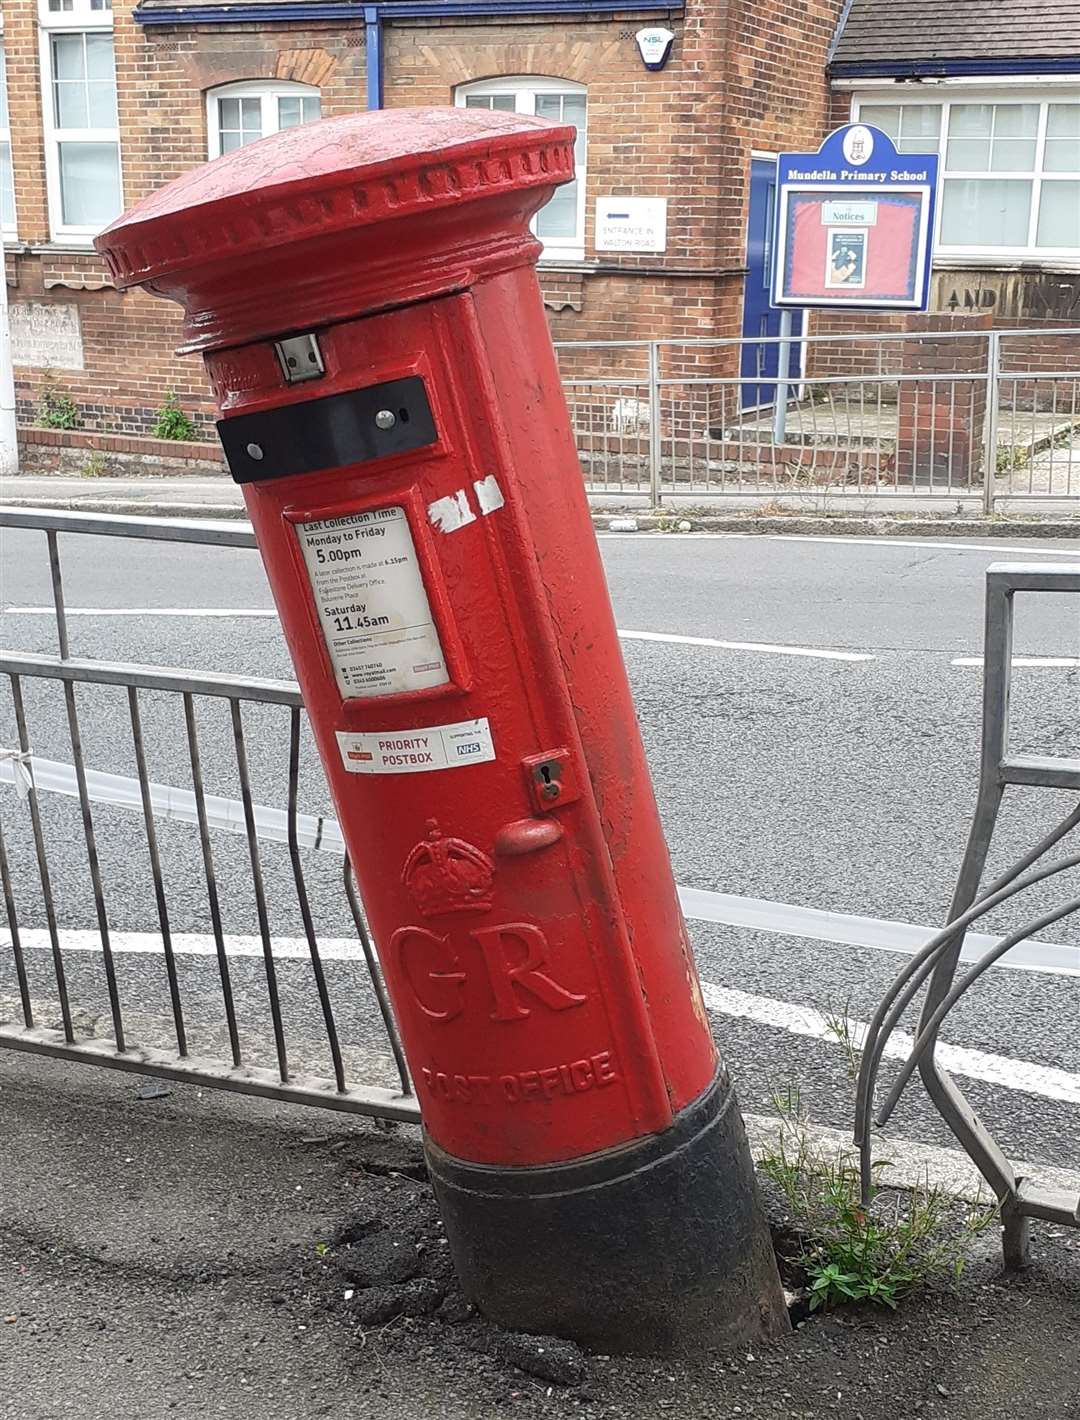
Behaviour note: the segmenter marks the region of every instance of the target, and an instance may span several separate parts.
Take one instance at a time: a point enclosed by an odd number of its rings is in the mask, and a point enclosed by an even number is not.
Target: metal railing
[[[786,400],[777,385],[780,338],[679,341],[562,342],[555,346],[589,493],[646,498],[655,505],[720,496],[783,495],[825,503],[910,498],[980,503],[990,513],[999,502],[1023,500],[1080,507],[1080,328],[1047,330],[809,334],[794,342],[796,358]]]
[[[252,531],[234,526],[0,509],[0,529],[40,530],[46,543],[59,655],[0,650],[0,674],[10,685],[13,737],[0,762],[20,792],[4,798],[0,829],[0,878],[16,992],[7,1000],[0,985],[0,1046],[298,1102],[414,1122],[419,1116],[401,1045],[340,836],[332,822],[300,811],[301,751],[306,730],[299,688],[291,682],[72,657],[63,587],[60,535],[150,539],[240,549],[255,548]],[[140,813],[146,854],[144,870],[158,929],[145,954],[164,968],[164,1016],[146,1014],[146,972],[127,982],[115,949],[118,938],[95,820],[102,804]],[[321,1024],[320,1057],[329,1067],[325,1074],[294,1070],[280,982],[280,944],[271,924],[262,845],[269,839],[285,845],[313,993],[309,1018]],[[328,848],[342,858],[342,884],[359,952],[346,952],[349,1008],[355,1017],[358,997],[367,995],[367,1021],[381,1030],[384,1048],[359,1055],[343,1047],[307,883],[305,857]],[[241,832],[247,846],[247,884],[253,903],[269,1038],[253,1032],[251,991],[238,999],[213,831]],[[197,830],[207,949],[193,959],[178,951],[158,823],[183,819]],[[77,800],[96,928],[90,945],[62,924],[79,910],[71,872],[56,873],[50,850],[61,840],[49,827],[42,794],[58,788]],[[88,768],[83,726],[90,695],[118,687],[136,771],[134,781]],[[288,744],[285,814],[256,805],[245,711],[285,717],[260,743]],[[169,722],[162,702],[180,712],[191,790],[155,784],[148,771],[148,707],[157,728]],[[225,707],[225,725],[216,725],[218,750],[229,746],[239,796],[233,801],[206,792],[205,706]],[[60,687],[71,764],[58,764],[35,753],[34,713],[48,713],[43,694],[50,685]],[[208,995],[201,964],[209,958],[215,964],[218,1029],[191,1020],[185,1009],[186,990]],[[92,1002],[81,1006],[75,981],[87,988],[87,944],[99,958],[107,1006],[97,1017]],[[136,871],[134,837],[125,829],[122,836],[128,871]],[[220,1055],[193,1049],[193,1032],[216,1042]],[[13,868],[13,850],[37,877],[33,885]],[[107,713],[110,734],[121,734],[114,698]],[[26,916],[45,921],[44,931],[23,926]]]
[[[950,1010],[985,973],[1014,947],[1080,909],[1080,896],[1066,891],[1056,905],[1001,938],[957,980],[968,927],[1003,902],[1080,866],[1080,844],[1048,863],[1045,856],[1080,825],[1080,802],[1025,855],[983,887],[982,882],[1004,793],[1008,786],[1080,791],[1080,757],[1016,754],[1009,749],[1009,720],[1015,594],[1020,593],[1080,593],[1080,564],[1048,567],[1040,564],[994,564],[987,571],[984,672],[980,780],[974,815],[947,923],[905,966],[888,989],[871,1022],[864,1041],[857,1084],[856,1142],[860,1145],[864,1198],[872,1186],[871,1129],[877,1075],[891,1034],[927,980],[915,1044],[875,1119],[879,1127],[887,1123],[916,1068],[937,1109],[993,1190],[1001,1207],[1006,1263],[1016,1268],[1026,1263],[1030,1218],[1080,1227],[1080,1196],[1042,1187],[1018,1175],[988,1129],[935,1057],[939,1032]]]

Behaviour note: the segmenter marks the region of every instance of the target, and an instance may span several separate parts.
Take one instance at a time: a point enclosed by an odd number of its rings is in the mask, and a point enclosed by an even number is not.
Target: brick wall
[[[148,433],[168,391],[174,392],[180,403],[207,435],[212,432],[212,410],[200,360],[176,358],[172,353],[181,340],[180,309],[137,291],[120,293],[104,280],[103,268],[95,256],[67,252],[60,261],[49,254],[20,255],[15,261],[16,285],[8,284],[11,302],[72,306],[78,311],[85,365],[83,370],[16,367],[16,393],[20,420],[32,420],[46,384],[66,391],[79,407],[82,427],[114,433]]]
[[[117,74],[126,203],[131,204],[207,158],[206,90],[241,80],[289,80],[319,87],[324,117],[362,110],[366,105],[363,30],[332,25],[312,26],[215,25],[170,28],[137,26],[131,18],[131,4],[114,1]]]
[[[32,420],[45,382],[66,390],[79,407],[82,427],[107,433],[147,433],[167,393],[172,390],[204,436],[212,433],[213,406],[200,359],[173,355],[182,337],[179,308],[138,292],[119,293],[112,288],[103,265],[93,253],[50,249],[34,4],[5,6],[5,33],[20,251],[7,257],[10,300],[78,308],[85,369],[49,372],[39,367],[16,367],[17,401],[21,420]],[[133,21],[131,0],[115,0],[114,29],[124,200],[129,205],[207,158],[206,88],[239,80],[284,78],[319,86],[327,117],[365,107],[363,31],[335,26],[218,26],[144,29]]]
[[[36,20],[36,5],[23,0],[18,5],[5,4],[3,41],[5,50],[15,193],[19,229],[22,239],[43,241],[48,235],[45,184],[45,167],[40,84],[38,77],[38,34]]]

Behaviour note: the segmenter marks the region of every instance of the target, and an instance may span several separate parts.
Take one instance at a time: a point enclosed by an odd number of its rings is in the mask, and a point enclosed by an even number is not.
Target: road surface
[[[940,924],[946,910],[974,802],[978,750],[983,572],[993,561],[1080,562],[1080,548],[1061,542],[1000,543],[633,534],[600,541],[677,880],[686,889],[691,933],[712,1016],[748,1113],[770,1113],[774,1094],[796,1087],[815,1122],[844,1128],[851,1119],[847,1056],[821,1019],[839,1014],[865,1020],[905,956],[887,948],[900,931],[880,924]],[[69,536],[61,541],[73,655],[272,677],[292,675],[256,553]],[[1021,969],[994,969],[955,1011],[945,1032],[972,1101],[1016,1156],[1069,1168],[1080,1157],[1080,929],[1067,921],[1042,934],[1047,953],[1020,955]],[[169,1046],[169,1007],[141,818],[126,808],[95,804],[94,817],[121,990],[132,1039]],[[1015,671],[1013,745],[1017,750],[1080,754],[1080,615],[1074,599],[1034,596],[1018,610]],[[193,1049],[225,1058],[227,1049],[198,837],[189,823],[159,820],[171,928],[178,936],[181,990]],[[340,883],[341,860],[333,851],[304,851],[309,888],[349,1068],[358,1080],[393,1081]],[[43,791],[42,805],[76,1023],[104,1032],[108,1004],[81,820],[71,795]],[[273,1055],[247,845],[240,834],[216,831],[213,847],[245,1049],[268,1065]],[[279,842],[260,843],[292,1062],[326,1074],[326,1053],[287,853]],[[55,651],[43,533],[4,533],[1,643],[9,649]],[[9,783],[0,783],[0,805],[41,1022],[56,1023],[56,993],[25,811]],[[123,777],[136,773],[124,692],[107,687],[79,691],[80,721],[89,769]],[[254,705],[244,710],[255,802],[274,810],[285,806],[288,711]],[[144,694],[143,716],[151,780],[190,791],[191,779],[181,709],[171,698]],[[1006,804],[993,861],[1003,866],[1069,810],[1076,795],[1019,789]],[[25,682],[34,754],[65,767],[72,757],[60,686]],[[200,732],[208,792],[234,801],[240,794],[225,706],[200,701]],[[894,1120],[897,1135],[939,1145],[952,1141],[915,1083]],[[306,814],[333,815],[316,759],[305,739],[299,802]],[[1064,897],[1063,883],[987,918],[986,932],[1007,929]],[[0,949],[0,1004],[11,1016],[17,996],[10,954]],[[10,697],[0,686],[0,746],[16,744]]]

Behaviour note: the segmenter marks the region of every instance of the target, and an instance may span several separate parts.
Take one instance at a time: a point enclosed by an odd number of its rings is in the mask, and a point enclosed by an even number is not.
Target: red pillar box
[[[241,483],[384,968],[421,1104],[429,1164],[463,1287],[494,1319],[521,1328],[558,1331],[611,1348],[665,1348],[771,1331],[787,1323],[738,1108],[711,1039],[651,789],[537,282],[530,217],[573,172],[572,129],[483,109],[373,111],[283,132],[187,174],[133,208],[96,240],[118,287],[140,286],[184,305],[189,350],[202,351],[222,416],[218,427],[233,477]]]

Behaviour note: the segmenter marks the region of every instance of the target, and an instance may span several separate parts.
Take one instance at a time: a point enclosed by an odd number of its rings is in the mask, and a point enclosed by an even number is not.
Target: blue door
[[[749,340],[778,335],[780,330],[780,312],[769,305],[776,188],[776,160],[752,158],[747,243],[747,271],[744,290],[743,338]],[[775,378],[778,368],[778,345],[750,344],[742,347],[741,374],[744,378],[741,393],[742,409],[747,410],[772,405],[775,399]],[[801,373],[801,346],[794,345],[791,354],[790,370],[793,379]],[[793,334],[802,334],[803,317],[801,312],[793,312]]]

